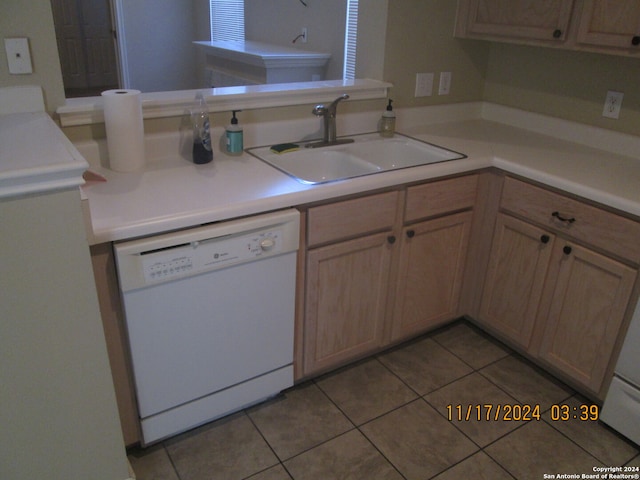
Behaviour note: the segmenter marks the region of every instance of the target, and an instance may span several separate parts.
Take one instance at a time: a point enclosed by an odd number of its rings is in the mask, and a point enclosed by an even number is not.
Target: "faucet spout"
[[[349,94],[344,94],[337,98],[328,106],[322,104],[316,105],[312,111],[314,115],[323,117],[323,127],[324,125],[323,141],[306,145],[312,148],[322,146],[333,145],[341,142],[337,142],[336,122],[337,106],[340,101],[349,99]]]

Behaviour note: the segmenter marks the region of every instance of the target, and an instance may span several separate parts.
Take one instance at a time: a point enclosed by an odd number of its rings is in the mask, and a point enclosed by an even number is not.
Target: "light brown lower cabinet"
[[[325,369],[378,348],[382,345],[392,243],[388,241],[389,234],[377,234],[311,250],[307,256],[307,294],[305,322],[305,372]]]
[[[454,318],[457,314],[458,304],[463,277],[472,217],[472,212],[468,211],[409,226],[403,229],[399,263],[398,278],[394,299],[394,314],[392,320],[391,337],[392,341],[410,337],[427,330]]]
[[[538,320],[542,334],[539,346],[534,344],[537,355],[545,362],[594,392],[599,392],[605,378],[606,371],[616,343],[637,275],[637,271],[617,261],[571,242],[559,241],[554,248],[551,259],[548,279]]]
[[[640,247],[637,243],[640,224],[578,201],[511,178],[506,178],[501,207],[505,213],[498,214],[478,320],[493,332],[594,397],[602,399],[608,383],[616,348],[623,332],[638,275],[637,262]],[[512,212],[519,216],[527,214],[536,224],[511,216]]]

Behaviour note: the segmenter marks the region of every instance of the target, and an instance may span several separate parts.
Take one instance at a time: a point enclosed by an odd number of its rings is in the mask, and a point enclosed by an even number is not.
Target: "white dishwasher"
[[[256,403],[278,393],[293,384],[293,353],[296,261],[299,238],[299,211],[292,209],[116,244],[114,248],[125,315],[144,446]]]

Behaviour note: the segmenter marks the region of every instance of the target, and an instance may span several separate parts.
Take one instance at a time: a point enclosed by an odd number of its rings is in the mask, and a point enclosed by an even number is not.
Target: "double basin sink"
[[[306,149],[304,143],[299,144],[300,148],[282,153],[274,153],[269,146],[251,148],[246,151],[304,184],[318,184],[411,167],[459,159],[466,158],[465,155],[397,133],[391,138],[383,138],[377,133],[349,136],[354,142]]]

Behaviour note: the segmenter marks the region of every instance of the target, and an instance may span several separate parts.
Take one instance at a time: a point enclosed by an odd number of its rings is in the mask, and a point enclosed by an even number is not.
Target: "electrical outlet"
[[[434,73],[417,73],[416,78],[415,97],[431,96],[433,89]]]
[[[441,72],[440,77],[438,95],[448,95],[450,92],[452,73],[450,72]]]
[[[606,97],[602,115],[604,117],[615,119],[618,119],[620,114],[621,106],[624,95],[622,92],[608,91]]]
[[[28,39],[26,38],[5,38],[4,40],[9,70],[9,74],[32,74],[32,66],[29,48]]]

